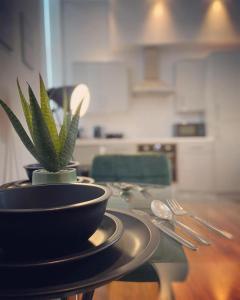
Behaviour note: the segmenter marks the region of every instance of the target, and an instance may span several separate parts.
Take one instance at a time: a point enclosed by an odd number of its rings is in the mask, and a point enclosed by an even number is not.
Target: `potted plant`
[[[74,114],[69,113],[65,104],[63,122],[58,133],[56,124],[50,107],[49,98],[43,81],[40,74],[40,105],[38,102],[30,85],[28,85],[29,102],[25,97],[17,79],[17,85],[22,107],[29,132],[29,136],[19,120],[13,112],[4,101],[0,99],[0,104],[6,113],[14,128],[23,143],[28,150],[43,167],[44,168],[33,172],[32,184],[61,183],[69,183],[77,181],[76,169],[66,168],[72,156],[78,131],[79,114],[80,112],[82,101],[79,104]]]

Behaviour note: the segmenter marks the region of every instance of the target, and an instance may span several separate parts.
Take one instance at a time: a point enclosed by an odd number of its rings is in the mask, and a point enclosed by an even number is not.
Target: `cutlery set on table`
[[[199,245],[204,245],[208,246],[211,245],[211,241],[191,228],[187,225],[181,222],[176,218],[179,216],[187,216],[197,221],[197,222],[218,235],[228,239],[232,239],[233,235],[226,231],[218,228],[214,225],[192,213],[186,210],[174,199],[170,199],[166,200],[166,204],[160,200],[156,199],[148,190],[147,186],[133,183],[117,182],[112,183],[108,183],[108,186],[113,189],[117,189],[121,197],[124,201],[131,202],[130,194],[135,191],[139,192],[149,203],[150,209],[150,213],[143,210],[133,208],[131,212],[144,216],[149,219],[154,225],[167,235],[182,245],[192,250],[197,250],[198,246],[179,234],[174,231],[174,227],[177,227],[192,239],[198,242]]]

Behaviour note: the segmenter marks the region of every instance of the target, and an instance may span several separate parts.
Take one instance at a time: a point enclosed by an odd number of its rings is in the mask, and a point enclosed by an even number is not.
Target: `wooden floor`
[[[185,207],[195,211],[201,216],[206,218],[214,224],[231,232],[234,236],[234,240],[227,240],[205,229],[191,220],[184,218],[184,221],[209,238],[212,242],[212,246],[200,246],[198,251],[185,250],[189,263],[189,273],[185,282],[177,283],[173,283],[173,289],[176,300],[240,300],[240,204],[240,200],[217,198],[206,200],[185,200],[181,202]],[[130,283],[112,282],[112,283],[96,290],[93,300],[161,300],[160,295],[160,291],[158,285],[153,283]],[[80,295],[77,299],[81,299]]]

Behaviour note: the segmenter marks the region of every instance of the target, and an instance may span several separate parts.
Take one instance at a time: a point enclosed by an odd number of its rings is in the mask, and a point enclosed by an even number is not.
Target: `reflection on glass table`
[[[148,282],[159,280],[161,283],[161,299],[173,299],[173,294],[171,286],[171,283],[175,281],[181,281],[185,280],[188,272],[188,263],[182,246],[171,238],[159,230],[160,239],[160,243],[158,248],[148,263],[132,273],[119,280],[129,281]],[[112,195],[108,202],[108,208],[120,209],[133,212],[136,210],[146,212],[151,215],[151,203],[153,199],[158,199],[165,203],[172,196],[173,191],[171,186],[163,186],[151,184],[139,184],[133,183],[131,187],[128,183],[110,182],[101,184],[104,184],[112,189]],[[155,270],[158,276],[157,279],[153,271]],[[168,224],[168,225],[172,230],[173,226]],[[154,269],[150,269],[152,265]]]

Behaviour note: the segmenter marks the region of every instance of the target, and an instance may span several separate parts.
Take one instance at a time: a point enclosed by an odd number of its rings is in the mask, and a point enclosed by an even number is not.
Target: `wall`
[[[36,92],[38,88],[38,73],[41,72],[45,77],[44,68],[44,48],[42,32],[41,0],[7,0],[11,13],[9,17],[11,20],[12,50],[10,51],[0,43],[0,65],[1,69],[0,76],[0,97],[7,102],[16,113],[19,118],[23,121],[23,116],[21,112],[21,105],[17,93],[16,79],[18,76],[23,87],[27,80]],[[35,161],[24,147],[12,128],[4,113],[0,109],[0,184],[8,181],[20,179],[26,177],[25,173],[23,169],[23,165]],[[32,69],[27,66],[23,61],[21,47],[22,47],[21,40],[20,13],[24,13],[24,16],[27,23],[27,34],[33,40],[28,40],[32,43],[33,47],[28,57],[31,58]]]
[[[48,52],[47,58],[50,59],[48,67],[50,67],[50,72],[48,72],[48,80],[49,88],[53,86],[53,85],[58,86],[62,84],[65,72],[63,70],[63,64],[61,63],[63,59],[62,54],[63,50],[62,43],[62,31],[61,20],[62,16],[61,5],[61,0],[48,0],[47,3],[49,7],[49,26],[48,30],[49,36],[49,44],[46,43],[46,47]]]
[[[109,26],[108,20],[109,12],[109,4],[105,1],[84,1],[80,0],[75,2],[69,1],[63,1],[62,8],[62,29],[63,37],[62,37],[64,69],[64,84],[71,84],[72,76],[72,62],[81,60],[86,61],[91,60],[95,61],[100,60],[102,61],[114,58],[114,54],[112,53],[110,45]]]
[[[91,136],[93,126],[98,125],[103,126],[106,132],[123,132],[125,136],[130,138],[153,137],[165,137],[172,136],[172,125],[176,122],[197,121],[201,121],[204,119],[204,115],[200,113],[195,113],[179,114],[176,110],[175,94],[165,96],[165,95],[154,94],[144,95],[136,95],[132,94],[131,89],[133,82],[139,82],[143,77],[142,54],[141,49],[135,49],[125,55],[125,60],[131,73],[129,76],[132,83],[129,86],[129,100],[127,110],[124,112],[117,112],[109,114],[88,114],[82,119],[81,124],[85,128],[87,136]],[[183,59],[191,57],[204,57],[208,55],[208,51],[181,51],[177,53],[175,50],[168,50],[166,51],[161,51],[159,62],[161,68],[159,71],[161,74],[161,79],[171,86],[174,86],[174,73],[172,70],[175,64],[179,59]]]
[[[181,43],[187,44],[191,43],[198,44],[235,44],[240,42],[240,21],[239,17],[240,5],[239,1],[211,0],[180,0],[176,1],[162,0],[153,1],[139,0],[110,0],[112,12],[111,20],[112,40],[113,47],[118,47],[135,44],[141,45],[146,44],[173,44],[175,45]]]
[[[127,45],[123,48],[117,48],[112,47],[112,3],[105,1],[74,1],[64,0],[62,8],[62,33],[64,73],[65,78],[63,84],[71,84],[73,80],[72,71],[72,66],[75,61],[95,61],[122,60],[126,64],[129,74],[129,104],[126,111],[121,113],[117,112],[109,114],[92,114],[88,113],[81,121],[81,125],[85,130],[85,136],[91,136],[92,132],[93,126],[98,125],[103,126],[106,132],[123,132],[126,137],[163,137],[172,135],[172,126],[174,122],[183,121],[200,121],[205,117],[201,114],[179,114],[176,112],[175,95],[167,96],[154,95],[135,97],[131,92],[132,84],[143,79],[143,48],[129,45]],[[209,48],[201,47],[192,47],[171,46],[160,48],[159,65],[159,72],[161,75],[161,79],[165,80],[169,85],[174,85],[174,74],[173,70],[175,62],[182,59],[192,57],[206,57],[210,51]],[[125,31],[126,35],[130,31]]]

